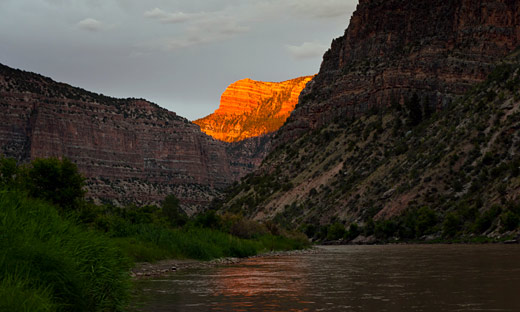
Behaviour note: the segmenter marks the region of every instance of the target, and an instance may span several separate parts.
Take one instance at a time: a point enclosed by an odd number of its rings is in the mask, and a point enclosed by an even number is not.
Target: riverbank
[[[291,255],[316,254],[320,251],[316,245],[310,248],[301,250],[279,251],[272,251],[252,256],[240,258],[234,257],[226,257],[215,259],[208,261],[204,261],[189,259],[173,259],[158,261],[153,263],[145,262],[137,263],[131,270],[131,275],[133,279],[143,279],[173,274],[177,272],[189,269],[209,268],[221,265],[227,265],[236,264],[249,259],[264,257],[274,257]]]
[[[509,234],[494,237],[482,236],[476,236],[452,238],[444,238],[438,235],[434,235],[426,236],[420,239],[410,240],[403,240],[395,238],[393,239],[379,239],[374,235],[366,237],[361,235],[352,240],[347,240],[343,239],[318,242],[321,245],[375,245],[398,244],[520,244],[520,234],[514,233],[507,233]]]

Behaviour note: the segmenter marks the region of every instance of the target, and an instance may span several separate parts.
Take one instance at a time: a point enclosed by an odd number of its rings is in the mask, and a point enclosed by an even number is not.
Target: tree
[[[179,199],[175,195],[171,194],[166,197],[162,203],[162,213],[170,223],[173,227],[182,226],[187,222],[187,216],[181,208]]]
[[[28,168],[26,177],[24,178],[26,188],[30,196],[43,199],[49,201],[65,210],[74,209],[78,206],[78,201],[84,197],[85,191],[83,188],[85,184],[85,179],[79,172],[77,166],[68,159],[49,158],[47,159],[35,159]]]
[[[338,222],[337,222],[333,224],[332,224],[328,227],[327,236],[327,240],[337,240],[341,238],[345,235],[345,229],[344,225]]]
[[[462,222],[461,218],[459,214],[453,212],[449,212],[445,217],[442,226],[443,231],[443,235],[446,237],[452,237],[456,236],[459,231],[461,230],[462,226]]]

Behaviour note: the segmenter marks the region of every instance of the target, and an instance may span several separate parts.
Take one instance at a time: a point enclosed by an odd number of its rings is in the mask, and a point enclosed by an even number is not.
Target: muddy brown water
[[[318,253],[254,258],[232,265],[183,270],[165,277],[137,281],[132,311],[370,311],[520,311],[520,245],[385,245],[381,246],[323,246]]]

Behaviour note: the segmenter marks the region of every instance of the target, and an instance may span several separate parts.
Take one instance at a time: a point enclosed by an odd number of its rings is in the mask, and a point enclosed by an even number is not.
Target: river
[[[183,270],[166,277],[138,281],[133,309],[139,311],[348,311],[520,311],[520,245],[384,245],[380,246],[322,246],[318,253],[252,258],[236,264],[219,266],[211,268]]]

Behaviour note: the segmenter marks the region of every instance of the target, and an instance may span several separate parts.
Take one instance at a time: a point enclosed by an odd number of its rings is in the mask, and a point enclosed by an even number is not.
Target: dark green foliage
[[[374,220],[371,217],[365,224],[365,225],[363,228],[363,232],[364,236],[370,236],[374,234],[375,226]]]
[[[1,156],[0,159],[0,187],[4,187],[4,188],[8,187],[10,188],[15,186],[18,178],[19,178],[19,172],[16,161],[14,159]]]
[[[189,258],[205,260],[221,257],[242,257],[249,256],[271,249],[278,250],[282,248],[293,249],[307,246],[308,242],[297,236],[290,233],[283,233],[278,229],[271,226],[274,231],[269,231],[267,227],[263,225],[236,215],[227,214],[223,216],[217,214],[212,210],[202,213],[187,221],[184,226],[172,228],[171,224],[164,216],[162,211],[154,206],[141,208],[133,207],[123,209],[112,207],[97,210],[93,219],[89,218],[88,225],[102,231],[115,240],[118,246],[135,261],[155,261],[168,258]],[[269,245],[263,244],[269,241]]]
[[[79,172],[76,165],[67,159],[47,158],[49,159],[35,159],[27,170],[25,181],[25,186],[28,191],[30,196],[36,198],[40,198],[49,201],[65,210],[69,210],[77,207],[79,200],[84,197],[85,192],[83,189],[84,183],[84,179]]]
[[[501,211],[501,207],[496,205],[494,205],[489,209],[484,212],[479,216],[477,218],[475,222],[474,228],[474,232],[477,234],[482,234],[486,231],[492,226],[493,222],[498,215],[500,215]]]
[[[445,218],[442,225],[443,232],[443,236],[451,238],[451,237],[455,237],[458,234],[462,227],[462,222],[461,218],[459,214],[453,212],[449,212],[445,217]]]
[[[166,197],[162,203],[162,212],[163,214],[173,227],[183,226],[187,222],[188,218],[184,211],[181,208],[179,199],[175,195],[171,194]]]
[[[337,240],[342,239],[345,234],[345,229],[344,225],[338,222],[332,224],[328,227],[327,234],[327,240]]]
[[[394,220],[381,220],[383,221],[376,222],[375,225],[374,234],[377,238],[381,239],[385,239],[392,238],[397,231],[398,225]]]
[[[309,238],[313,238],[317,234],[318,226],[314,224],[304,224],[301,228],[301,232],[302,232]]]
[[[21,303],[26,300],[28,305],[42,305],[42,311],[111,311],[122,310],[128,293],[128,272],[130,263],[109,239],[91,231],[86,231],[59,216],[55,208],[46,203],[31,199],[27,199],[24,193],[19,191],[3,191],[0,195],[0,232],[2,236],[0,243],[0,293],[12,293],[20,302],[8,301],[4,303],[18,311]]]
[[[0,280],[0,311],[19,312],[30,312],[34,311],[43,312],[57,311],[57,304],[53,302],[51,293],[48,288],[42,287],[30,286],[28,280],[19,275],[6,274],[2,280]]]
[[[501,215],[501,221],[503,230],[508,231],[509,231],[517,229],[520,224],[520,216],[514,212],[510,210],[507,211]]]
[[[360,235],[361,233],[359,226],[355,223],[352,223],[349,228],[348,231],[345,232],[344,239],[348,241],[350,241],[354,239]]]
[[[219,229],[221,226],[221,219],[219,215],[213,210],[209,210],[209,211],[200,214],[196,216],[194,220],[194,224],[197,226],[206,228]]]
[[[437,216],[434,210],[428,207],[421,207],[418,212],[417,220],[416,225],[416,236],[420,237],[427,234],[431,234],[433,232],[433,228],[437,223]]]

